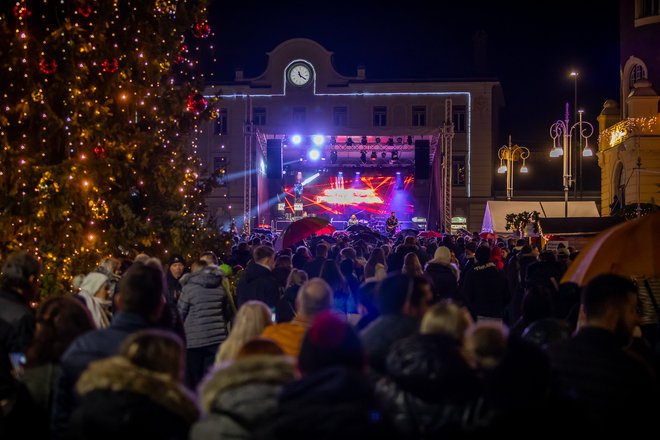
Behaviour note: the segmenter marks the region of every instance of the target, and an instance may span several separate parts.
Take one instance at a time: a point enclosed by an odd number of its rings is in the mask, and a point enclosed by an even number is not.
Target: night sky
[[[563,118],[565,102],[574,102],[574,80],[568,73],[573,69],[580,71],[578,83],[578,107],[585,109],[585,119],[596,125],[596,118],[605,99],[618,99],[619,79],[619,5],[617,0],[605,0],[597,3],[561,0],[553,2],[400,2],[396,7],[384,6],[385,2],[353,1],[312,2],[301,0],[294,2],[223,2],[214,0],[210,12],[216,59],[213,76],[216,81],[232,81],[235,67],[244,67],[246,77],[257,76],[265,70],[267,59],[266,53],[287,39],[301,37],[313,39],[334,53],[334,66],[341,75],[353,76],[359,64],[365,64],[367,79],[440,79],[476,77],[500,80],[505,98],[498,144],[504,144],[511,133],[514,143],[529,147],[532,152],[529,176],[516,177],[516,189],[561,189],[561,160],[548,158],[550,142],[549,127],[555,120]],[[488,36],[488,63],[486,72],[474,71],[472,38],[477,30],[485,30]],[[599,189],[599,173],[594,157],[585,162],[585,189]],[[542,174],[550,179],[538,179]]]

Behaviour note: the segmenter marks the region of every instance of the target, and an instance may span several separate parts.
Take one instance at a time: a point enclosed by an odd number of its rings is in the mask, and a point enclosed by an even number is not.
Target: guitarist
[[[396,228],[399,224],[398,220],[395,215],[395,211],[391,212],[391,216],[387,219],[386,224],[386,230],[388,237],[393,237],[395,233]]]

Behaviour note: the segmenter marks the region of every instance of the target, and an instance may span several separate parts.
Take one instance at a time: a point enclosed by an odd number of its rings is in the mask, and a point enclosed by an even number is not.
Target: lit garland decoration
[[[613,125],[602,131],[599,136],[599,146],[601,151],[611,148],[623,142],[629,137],[636,133],[642,134],[660,134],[660,117],[656,116],[650,117],[628,118]]]
[[[133,256],[139,251],[163,258],[174,252],[189,255],[204,248],[221,250],[228,245],[227,237],[219,234],[206,214],[197,171],[203,165],[195,154],[200,121],[207,119],[216,100],[197,97],[203,80],[195,71],[196,62],[187,63],[185,70],[171,62],[182,54],[184,35],[191,35],[198,24],[206,22],[207,0],[160,0],[155,3],[138,0],[60,1],[20,0],[0,12],[0,33],[3,43],[0,71],[6,86],[0,94],[0,205],[4,209],[0,221],[0,262],[11,252],[23,249],[41,257],[43,267],[42,288],[45,295],[67,292],[73,275],[90,271],[102,256]],[[190,96],[194,97],[194,112],[187,110]],[[210,34],[203,26],[200,34]]]

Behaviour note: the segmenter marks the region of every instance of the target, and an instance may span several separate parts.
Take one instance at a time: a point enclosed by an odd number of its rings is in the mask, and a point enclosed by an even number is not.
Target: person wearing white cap
[[[111,304],[108,298],[109,294],[109,279],[105,274],[98,272],[90,272],[83,280],[80,286],[80,291],[77,295],[83,300],[87,308],[90,312],[97,328],[107,328],[110,323],[110,316],[109,309]]]

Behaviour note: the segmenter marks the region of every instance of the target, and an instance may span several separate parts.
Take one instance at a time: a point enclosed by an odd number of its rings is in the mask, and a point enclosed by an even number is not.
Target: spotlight
[[[336,164],[338,159],[337,152],[336,150],[332,150],[330,154],[330,160],[332,164]]]
[[[351,137],[348,137],[346,141],[346,146],[351,146],[353,145],[353,141]]]
[[[317,134],[318,135],[314,135],[312,138],[314,145],[319,146],[323,145],[324,141],[325,140],[323,135]]]
[[[367,143],[367,136],[362,136],[361,140],[361,144],[364,145],[368,144]]]
[[[370,156],[372,161],[376,161],[377,159],[377,153],[374,151],[372,151],[371,156]]]
[[[362,151],[360,157],[360,159],[362,163],[366,163],[367,162],[367,158],[366,153],[365,151]]]
[[[399,159],[399,155],[397,150],[393,150],[391,154],[391,160],[394,161],[398,161]]]
[[[313,149],[309,151],[308,155],[310,159],[315,161],[319,159],[321,156],[321,154],[319,150],[317,149]]]
[[[407,143],[408,145],[412,145],[413,143],[413,139],[411,135],[407,136]]]
[[[375,140],[376,144],[380,144],[381,143],[381,139],[380,137],[376,137]]]
[[[394,139],[391,137],[389,137],[387,143],[388,146],[393,146],[394,144]]]
[[[297,135],[292,136],[292,138],[291,139],[294,145],[298,145],[302,142],[302,138],[301,136],[296,134]]]

